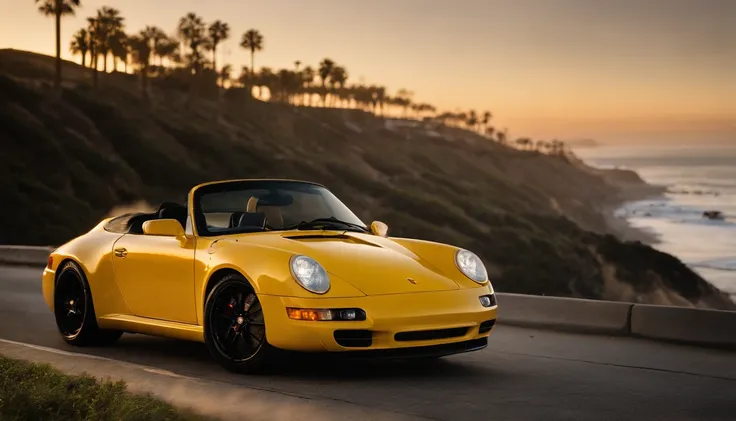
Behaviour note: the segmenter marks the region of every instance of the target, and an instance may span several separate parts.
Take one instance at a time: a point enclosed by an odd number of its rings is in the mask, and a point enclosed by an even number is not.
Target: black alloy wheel
[[[246,373],[259,371],[263,368],[269,348],[266,338],[266,329],[262,306],[254,290],[241,275],[232,274],[223,278],[211,291],[206,301],[205,332],[205,342],[212,356],[222,365],[229,370]]]
[[[87,280],[82,269],[75,263],[70,261],[65,263],[58,268],[54,292],[54,311],[57,327],[63,339],[69,344],[81,346],[102,346],[111,344],[121,337],[123,332],[117,331],[100,329],[97,324],[92,297]]]
[[[62,336],[66,339],[72,339],[79,335],[84,324],[86,312],[86,295],[84,283],[76,271],[72,270],[66,270],[60,274],[56,283],[54,308],[58,329]]]

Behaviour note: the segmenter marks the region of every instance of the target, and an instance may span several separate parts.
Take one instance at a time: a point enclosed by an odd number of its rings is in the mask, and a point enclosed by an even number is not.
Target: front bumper
[[[405,350],[400,352],[374,352],[375,355],[385,354],[398,355],[436,351],[439,356],[484,348],[491,330],[480,329],[483,322],[485,326],[492,325],[496,318],[497,306],[485,308],[481,305],[479,297],[490,293],[488,286],[470,289],[447,291],[332,299],[320,298],[302,298],[259,295],[267,328],[267,340],[274,347],[287,350],[312,352],[329,351],[337,352],[346,351],[368,355],[368,351]],[[359,308],[366,312],[366,321],[301,321],[289,319],[286,312],[286,307],[314,309]],[[367,341],[354,341],[348,344],[343,340],[346,332],[360,332]],[[336,339],[336,330],[341,341]]]

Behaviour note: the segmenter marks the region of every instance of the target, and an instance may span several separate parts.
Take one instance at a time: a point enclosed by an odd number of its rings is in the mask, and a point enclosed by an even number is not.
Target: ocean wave
[[[686,188],[682,188],[668,187],[666,192],[670,194],[687,195],[696,195],[715,196],[719,196],[722,194],[720,191],[712,190],[705,190],[692,188],[690,189]]]
[[[696,206],[680,205],[674,201],[666,199],[656,200],[641,201],[629,203],[616,210],[614,216],[622,218],[630,218],[645,219],[652,218],[669,220],[674,223],[693,224],[708,226],[731,227],[736,227],[736,216],[732,215],[727,212],[723,212],[723,219],[709,219],[703,216],[705,211],[709,211],[714,209]]]
[[[732,272],[730,271],[736,272],[736,257],[728,257],[726,258],[720,258],[702,261],[696,262],[691,262],[687,264],[690,266],[700,268],[705,268]]]

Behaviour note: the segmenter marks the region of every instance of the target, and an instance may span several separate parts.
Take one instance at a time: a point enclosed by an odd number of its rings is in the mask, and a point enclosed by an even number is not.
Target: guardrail
[[[500,324],[578,332],[640,337],[658,340],[732,349],[736,349],[736,311],[707,310],[683,307],[664,306],[572,298],[539,296],[505,293],[498,293],[499,310],[497,319]],[[0,263],[39,266],[44,266],[54,247],[15,246],[0,246]]]
[[[30,246],[0,245],[0,263],[7,264],[36,265],[44,265],[47,263],[49,255],[55,248],[54,247]]]

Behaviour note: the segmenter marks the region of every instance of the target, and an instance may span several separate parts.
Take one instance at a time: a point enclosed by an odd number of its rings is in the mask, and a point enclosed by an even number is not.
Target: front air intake
[[[488,320],[481,323],[479,327],[479,333],[481,334],[489,332],[493,327],[495,324],[495,319],[491,320]]]
[[[340,346],[353,348],[356,347],[370,347],[372,344],[372,331],[368,330],[336,330],[334,333],[335,340]]]

